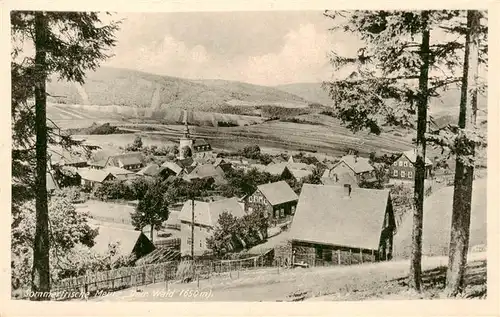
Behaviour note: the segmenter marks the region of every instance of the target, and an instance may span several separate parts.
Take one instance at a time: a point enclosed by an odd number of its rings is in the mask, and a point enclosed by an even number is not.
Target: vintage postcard
[[[492,4],[425,6],[411,8],[371,7],[325,4],[282,6],[278,2],[257,4],[194,3],[189,6],[178,3],[76,7],[68,5],[5,5],[4,20],[9,74],[10,116],[6,115],[4,149],[11,170],[5,175],[6,223],[10,223],[8,255],[8,307],[30,307],[29,314],[41,314],[36,305],[46,305],[49,314],[56,314],[59,306],[81,308],[64,311],[68,315],[106,305],[113,314],[119,312],[145,314],[157,308],[180,307],[170,314],[221,314],[210,303],[223,302],[243,314],[281,315],[286,312],[318,315],[349,314],[364,308],[364,314],[440,314],[494,314],[497,280],[495,242],[487,238],[499,230],[487,190],[498,175],[488,133],[496,126],[495,91],[489,92],[488,76],[495,62],[490,46],[498,19]],[[356,308],[333,308],[352,303]],[[18,308],[9,310],[6,315],[16,315]]]

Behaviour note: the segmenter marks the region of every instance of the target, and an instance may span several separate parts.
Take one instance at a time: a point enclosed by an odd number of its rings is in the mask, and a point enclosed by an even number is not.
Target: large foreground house
[[[414,150],[408,150],[410,151],[403,152],[396,160],[389,169],[391,179],[398,180],[413,180],[415,175],[416,151]],[[425,161],[425,170],[426,168],[425,177],[426,179],[431,176],[432,167],[432,163],[426,156]]]
[[[206,239],[211,237],[217,224],[219,217],[223,212],[227,212],[238,218],[243,217],[245,213],[237,198],[231,198],[210,202],[206,202],[194,200],[194,206],[192,199],[185,202],[179,214],[179,218],[181,229],[181,253],[183,256],[191,254],[191,236],[192,228],[191,224],[194,223],[194,252],[197,257],[208,251]],[[193,215],[193,207],[194,209],[194,222],[192,221]]]
[[[182,160],[190,156],[196,161],[202,162],[206,162],[206,160],[213,159],[214,155],[210,144],[204,139],[196,138],[192,138],[190,134],[188,123],[188,114],[186,110],[184,110],[184,131],[182,136],[179,141],[179,159]],[[190,155],[184,151],[185,147],[189,148]]]
[[[304,184],[301,193],[291,228],[290,237],[292,248],[293,263],[304,262],[310,265],[327,264],[351,264],[392,259],[392,252],[393,236],[395,228],[395,223],[391,199],[388,190],[353,188],[349,185],[342,186],[336,185],[332,186]]]
[[[294,214],[298,199],[297,195],[289,185],[284,181],[279,181],[279,182],[264,184],[258,186],[254,193],[243,198],[246,213],[247,212],[252,212],[258,210],[263,210],[268,218],[279,221],[279,220],[288,218]]]
[[[375,181],[375,172],[374,168],[370,163],[368,158],[360,157],[356,155],[347,155],[342,157],[338,163],[325,170],[322,176],[322,182],[325,184],[342,184],[346,181],[353,185],[351,180],[355,180],[357,186],[361,181]]]

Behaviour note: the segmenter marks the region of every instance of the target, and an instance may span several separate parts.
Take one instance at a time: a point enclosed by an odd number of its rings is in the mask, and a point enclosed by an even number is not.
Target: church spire
[[[187,110],[184,110],[184,137],[189,139],[190,135],[188,123],[188,115]]]

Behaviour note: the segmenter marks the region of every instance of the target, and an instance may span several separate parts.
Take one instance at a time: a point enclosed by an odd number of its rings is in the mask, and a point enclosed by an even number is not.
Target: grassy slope
[[[453,187],[445,187],[432,194],[424,203],[423,245],[423,253],[427,255],[440,255],[447,254],[449,243],[453,195]],[[474,181],[470,235],[470,246],[473,247],[477,245],[486,245],[487,238],[486,231],[487,226],[486,219],[486,206],[487,202],[486,195],[487,178]],[[411,215],[407,215],[400,227],[394,239],[394,252],[396,257],[408,257],[411,245],[412,225],[412,219]]]
[[[291,84],[288,84],[276,86],[276,88],[281,90],[301,97],[312,102],[316,102],[327,106],[331,104],[331,100],[327,92],[321,87],[322,83],[295,83]]]

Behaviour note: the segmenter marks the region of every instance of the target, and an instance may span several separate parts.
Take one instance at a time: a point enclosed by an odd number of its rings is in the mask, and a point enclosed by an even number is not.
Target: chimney
[[[348,198],[349,196],[350,198],[351,191],[352,189],[350,184],[344,184],[344,197]]]

